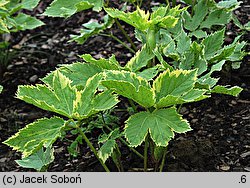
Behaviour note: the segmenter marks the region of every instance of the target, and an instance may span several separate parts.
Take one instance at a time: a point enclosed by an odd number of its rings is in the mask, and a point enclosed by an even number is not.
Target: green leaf
[[[224,0],[222,1],[221,1],[216,4],[217,8],[231,10],[238,8],[240,4],[241,3],[236,0]]]
[[[17,97],[18,98],[30,104],[32,104],[44,110],[53,111],[51,112],[56,112],[67,117],[70,115],[62,109],[60,107],[60,99],[58,99],[54,92],[50,89],[47,86],[38,84],[39,85],[33,86],[18,86]]]
[[[159,47],[156,47],[154,51],[153,52],[161,64],[161,66],[158,66],[164,70],[167,69],[173,70],[173,67],[166,62],[163,57],[161,52],[160,51]],[[153,67],[154,68],[157,66]]]
[[[47,16],[56,17],[69,17],[77,12],[77,10],[76,5],[81,2],[83,1],[81,0],[70,0],[72,1],[64,0],[54,0],[46,10],[43,14]],[[84,6],[87,10],[88,9],[92,7],[92,5],[86,2],[83,2],[85,3]],[[83,8],[83,4],[82,5],[82,10]]]
[[[172,16],[166,16],[160,19],[156,19],[151,21],[151,24],[156,24],[160,27],[166,29],[175,27],[176,23],[177,25],[178,20],[179,19]]]
[[[26,14],[20,13],[15,17],[12,19],[16,22],[17,28],[17,30],[14,29],[14,31],[30,29],[33,29],[43,25],[45,24],[43,22],[39,20],[34,17],[32,17]]]
[[[9,0],[1,0],[0,3],[0,7],[2,7],[10,2],[7,1]]]
[[[78,12],[81,11],[88,9],[93,8],[94,11],[99,11],[102,9],[103,5],[103,0],[70,0],[72,1],[64,0],[54,0],[46,10],[43,14],[47,16],[56,17],[69,17]]]
[[[247,22],[244,26],[247,31],[250,31],[250,22]]]
[[[215,86],[219,79],[217,78],[211,78],[212,73],[216,71],[221,71],[224,64],[225,64],[225,60],[220,61],[219,63],[212,65],[212,66],[209,72],[203,76],[198,79],[198,83],[203,85],[207,85],[206,89],[207,87],[208,89],[213,87],[214,86]]]
[[[180,96],[193,88],[196,80],[197,78],[197,71],[195,70],[177,70],[170,72],[169,68],[168,70],[163,73],[159,75],[153,83],[153,88],[155,91],[156,97],[156,101],[159,102],[161,98],[165,97],[169,95],[176,96]]]
[[[64,65],[55,71],[59,71],[60,72],[72,81],[71,84],[71,86],[76,86],[82,88],[84,88],[88,79],[96,74],[103,72],[101,71],[103,70],[99,67],[93,64],[81,63],[77,62],[72,64]],[[55,74],[49,74],[44,78],[41,80],[45,82],[46,83],[51,83],[53,79],[53,75]]]
[[[126,13],[117,9],[109,8],[105,8],[105,10],[111,17],[116,18],[117,18],[142,31],[144,31],[148,29],[150,25],[149,20],[149,13],[144,13],[146,12],[138,8],[137,9],[137,10],[133,12]]]
[[[80,91],[79,95],[77,96],[78,98],[75,109],[75,118],[78,119],[82,119],[86,118],[95,113],[97,112],[94,110],[92,105],[95,94],[102,78],[102,74],[97,74],[87,80],[84,90]]]
[[[111,108],[116,105],[119,101],[120,100],[118,100],[116,95],[113,95],[111,91],[107,90],[108,91],[105,91],[97,95],[96,96],[94,99],[93,104],[93,108],[97,111],[103,111]]]
[[[104,143],[101,147],[98,152],[98,155],[102,160],[105,163],[108,158],[113,155],[115,147],[117,147],[116,141],[115,140],[121,136],[120,132],[118,128],[116,128],[107,135],[108,134],[104,134],[99,138],[98,139],[98,143]]]
[[[96,113],[100,111],[107,110],[111,108],[116,105],[119,101],[116,95],[111,95],[113,94],[109,91],[105,91],[96,95],[96,92],[101,80],[102,80],[103,75],[102,74],[98,74],[94,76],[90,78],[89,78],[84,89],[78,93],[77,98],[76,106],[74,110],[74,115],[73,117],[77,119],[83,119],[87,118]]]
[[[207,33],[205,31],[199,30],[197,30],[192,32],[191,31],[190,36],[194,36],[199,39],[202,38],[203,38],[207,37]]]
[[[236,46],[234,45],[229,45],[227,46],[226,46],[222,49],[218,51],[216,55],[209,60],[211,62],[209,63],[221,61],[223,60],[227,60],[231,58],[229,57],[234,53]]]
[[[217,93],[231,95],[237,97],[243,89],[237,86],[236,86],[229,88],[226,86],[224,86],[218,85],[214,87],[211,91],[213,93]]]
[[[69,41],[75,41],[79,44],[82,44],[86,42],[86,40],[92,36],[96,35],[100,33],[108,28],[110,28],[113,24],[114,22],[112,18],[107,15],[105,16],[104,17],[104,23],[99,24],[98,21],[94,20],[95,21],[91,20],[87,23],[83,24],[84,29],[81,29],[80,31],[80,35],[71,35],[71,40]]]
[[[149,68],[137,73],[137,75],[147,80],[151,80],[164,68],[160,65],[156,65],[156,66]]]
[[[105,163],[107,159],[111,156],[116,146],[116,143],[114,139],[109,139],[111,140],[106,141],[101,147],[98,152],[98,155],[101,160]]]
[[[3,88],[4,87],[0,85],[0,94],[2,92]]]
[[[116,93],[133,100],[139,104],[145,107],[150,107],[154,105],[154,93],[152,89],[147,81],[141,77],[137,76],[135,73],[124,71],[107,71],[105,75],[106,75],[104,81],[102,81],[102,85],[116,92]]]
[[[167,146],[169,141],[174,137],[174,132],[179,133],[184,133],[191,130],[189,125],[185,119],[184,121],[178,113],[177,113],[175,108],[168,108],[166,109],[155,110],[153,113],[147,112],[141,112],[131,116],[126,122],[125,129],[124,133],[127,140],[133,148],[134,147],[139,146],[145,139],[148,133],[149,132],[152,139],[157,146],[163,146],[163,147]]]
[[[75,102],[76,100],[76,91],[77,93],[76,87],[72,88],[71,83],[71,81],[57,70],[57,71],[52,72],[53,76],[51,82],[48,82],[48,80],[44,80],[47,85],[42,85],[38,84],[35,86],[19,86],[18,89],[17,94],[17,98],[18,98],[45,110],[47,110],[58,113],[67,117],[71,118],[73,114]]]
[[[27,157],[22,158],[22,160],[16,160],[17,164],[22,167],[25,168],[30,168],[34,169],[38,171],[40,171],[47,166],[52,162],[54,161],[54,154],[53,156],[54,150],[50,147],[46,148],[45,152],[44,149],[41,147],[38,151]]]
[[[156,9],[154,9],[150,16],[150,20],[152,20],[162,18],[165,16],[166,16],[168,9],[168,7],[156,7]]]
[[[141,51],[139,51],[134,55],[136,56],[132,57],[126,65],[125,68],[126,68],[133,72],[139,71],[140,69],[146,66],[147,66],[148,62],[155,56],[153,52],[147,48],[146,44],[142,47]]]
[[[177,42],[177,52],[181,54],[182,54],[190,48],[191,44],[191,38],[187,36],[188,35],[184,32],[183,28],[176,40]]]
[[[200,28],[206,28],[210,29],[213,25],[220,25],[224,26],[224,25],[228,24],[232,16],[232,13],[231,12],[227,12],[224,10],[216,10],[212,12],[211,12],[208,16],[201,24]]]
[[[65,121],[62,119],[58,117],[53,117],[49,119],[47,118],[40,119],[28,125],[13,136],[8,139],[3,143],[11,147],[15,150],[19,151],[23,153],[24,157],[27,157],[32,154],[38,150],[43,146],[47,148],[53,144],[60,136],[61,138],[61,132],[65,125]]]
[[[202,43],[205,47],[205,58],[208,59],[208,60],[212,58],[221,47],[224,41],[224,37],[225,29],[223,29],[210,35],[202,41]]]
[[[73,113],[74,109],[74,102],[76,99],[76,89],[71,86],[71,80],[70,80],[58,71],[56,71],[52,73],[54,74],[53,81],[50,83],[47,82],[47,83],[54,91],[54,93],[59,100],[60,106],[59,110],[60,109],[63,109],[70,117]]]
[[[22,7],[23,9],[32,10],[33,9],[39,4],[40,0],[22,0]]]
[[[160,109],[158,108],[168,107],[173,105],[182,104],[186,103],[195,102],[206,99],[207,98],[211,96],[207,95],[203,95],[208,91],[206,90],[197,89],[193,89],[188,92],[183,94],[184,95],[178,96],[168,95],[168,96],[161,98],[159,102],[156,105],[157,108]]]
[[[196,30],[204,19],[208,12],[208,7],[206,1],[207,0],[199,0],[198,2],[193,9],[194,9],[194,15],[192,18],[191,15],[187,12],[189,11],[185,11],[183,14],[184,22],[184,26],[187,30],[194,31]]]
[[[79,57],[83,58],[83,60],[87,62],[95,65],[105,70],[120,70],[121,68],[121,66],[120,66],[118,61],[116,60],[114,55],[113,55],[108,59],[101,58],[97,60],[98,59],[93,58],[90,54],[84,54]]]
[[[82,139],[83,139],[81,135],[78,135],[76,139],[70,144],[71,145],[67,147],[68,151],[70,154],[71,155],[74,157],[77,157],[79,153],[78,149],[78,145],[81,144],[82,144]],[[78,134],[78,133],[79,132],[75,133]]]
[[[245,53],[243,49],[245,47],[247,43],[244,41],[240,42],[241,43],[237,42],[236,42],[233,44],[231,45],[235,45],[235,49],[233,53],[228,57],[228,60],[233,61],[241,61],[245,55],[247,55],[246,51]]]

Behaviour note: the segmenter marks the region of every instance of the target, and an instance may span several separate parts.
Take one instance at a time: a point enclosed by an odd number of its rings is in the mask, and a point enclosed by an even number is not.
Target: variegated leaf
[[[124,71],[107,71],[105,74],[106,76],[104,80],[102,81],[102,85],[110,89],[123,96],[133,100],[139,104],[145,107],[150,107],[154,105],[154,101],[155,101],[154,97],[154,93],[151,88],[149,84],[146,80],[141,77],[137,76],[135,73]]]
[[[19,151],[23,153],[24,157],[26,157],[32,154],[41,148],[42,146],[47,147],[51,146],[60,136],[61,138],[61,132],[65,125],[65,121],[62,119],[58,117],[54,117],[49,119],[47,118],[40,119],[28,125],[13,136],[8,139],[9,140],[4,141],[5,144],[11,147],[15,150]]]
[[[189,125],[185,119],[184,121],[178,113],[177,113],[175,108],[168,108],[166,109],[155,110],[153,113],[147,112],[141,112],[131,116],[126,122],[125,129],[124,133],[127,140],[133,148],[134,147],[139,146],[145,139],[145,138],[149,132],[152,139],[157,146],[163,146],[163,147],[167,146],[169,141],[174,137],[174,132],[179,133],[184,133],[191,130]]]

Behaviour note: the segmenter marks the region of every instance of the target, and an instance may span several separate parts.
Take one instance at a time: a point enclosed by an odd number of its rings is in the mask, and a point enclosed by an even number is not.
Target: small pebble
[[[30,77],[29,80],[31,83],[35,83],[37,81],[38,77],[37,75],[34,75]]]

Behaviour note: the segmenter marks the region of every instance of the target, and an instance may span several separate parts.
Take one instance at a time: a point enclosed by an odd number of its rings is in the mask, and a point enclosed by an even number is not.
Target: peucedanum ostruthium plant
[[[27,168],[32,168],[43,172],[54,159],[53,145],[57,139],[64,138],[68,134],[73,134],[76,138],[67,149],[71,155],[78,156],[77,147],[85,141],[105,170],[109,171],[106,161],[111,157],[119,171],[124,171],[121,159],[122,154],[118,142],[126,145],[139,157],[144,161],[144,171],[148,170],[148,158],[149,154],[153,160],[155,171],[162,171],[164,167],[168,144],[174,138],[175,134],[185,133],[192,130],[187,120],[183,119],[177,110],[182,104],[200,101],[209,98],[212,93],[218,93],[236,96],[243,90],[238,86],[231,87],[218,85],[219,78],[213,77],[213,73],[221,71],[224,65],[231,62],[233,66],[238,65],[247,53],[243,50],[246,42],[239,42],[241,36],[236,37],[232,44],[224,46],[225,32],[223,25],[227,24],[232,18],[232,12],[238,5],[237,1],[229,4],[217,3],[203,0],[194,5],[192,16],[187,12],[187,8],[161,6],[154,8],[152,13],[146,12],[138,8],[133,12],[126,12],[110,8],[104,8],[109,17],[105,17],[104,24],[87,24],[89,30],[83,33],[78,39],[84,41],[91,36],[112,25],[110,18],[119,19],[134,27],[136,37],[142,44],[142,48],[135,53],[125,66],[121,66],[113,54],[109,59],[95,59],[89,53],[79,56],[85,61],[61,66],[42,79],[43,83],[32,86],[18,86],[17,98],[45,110],[53,112],[59,115],[49,118],[42,118],[30,124],[8,139],[4,143],[23,154],[22,159],[15,161],[20,165]],[[101,11],[103,4],[103,0],[97,1],[87,0],[82,3],[78,0],[71,1],[72,5],[76,6],[58,10],[58,6],[66,0],[55,0],[44,14],[50,16],[68,17],[80,10],[92,8],[96,11]],[[119,122],[107,121],[106,117],[115,116],[120,97],[127,100],[132,110],[124,109],[130,116],[122,126]],[[98,138],[99,149],[97,149],[87,136],[95,128],[100,128],[102,132]],[[206,33],[213,26],[220,26],[219,31]],[[144,147],[143,155],[136,150],[139,145]],[[222,17],[213,18],[218,14],[226,15],[226,19]],[[201,13],[200,8],[206,10]]]
[[[184,133],[191,130],[189,123],[181,117],[176,108],[176,105],[199,101],[208,98],[212,92],[232,94],[236,96],[242,89],[238,87],[228,88],[221,86],[205,89],[204,85],[198,83],[197,70],[165,70],[159,69],[159,75],[153,74],[149,71],[148,75],[144,74],[143,77],[136,73],[130,71],[125,67],[121,67],[113,56],[108,59],[101,59],[97,60],[86,54],[82,56],[88,63],[77,63],[63,66],[52,72],[41,80],[45,83],[34,86],[19,86],[17,93],[18,98],[45,110],[51,111],[61,115],[50,118],[44,118],[28,125],[6,141],[4,143],[23,153],[23,159],[16,162],[25,167],[31,167],[40,170],[53,161],[53,144],[56,140],[64,135],[63,132],[67,130],[74,129],[78,134],[89,146],[101,163],[106,171],[110,171],[104,163],[111,155],[114,161],[118,163],[117,157],[115,158],[114,154],[119,155],[119,149],[116,143],[116,139],[124,136],[129,147],[136,147],[145,142],[144,162],[146,171],[147,167],[148,142],[153,142],[155,153],[157,153],[157,159],[164,161],[163,157],[169,141],[173,138],[175,133]],[[126,122],[125,127],[121,134],[116,128],[98,142],[104,145],[97,151],[82,129],[88,123],[87,119],[98,113],[113,108],[119,101],[116,94],[127,98],[135,104],[139,105],[145,109],[130,116]],[[38,159],[42,159],[39,164],[35,163]]]

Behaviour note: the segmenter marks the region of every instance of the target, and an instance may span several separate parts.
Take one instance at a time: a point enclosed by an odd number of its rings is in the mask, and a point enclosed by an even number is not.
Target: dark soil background
[[[75,15],[68,19],[50,18],[38,16],[46,25],[31,31],[19,32],[7,37],[12,44],[12,58],[2,76],[0,84],[4,86],[4,90],[0,97],[0,171],[27,171],[16,164],[14,160],[21,158],[21,155],[5,145],[1,143],[27,124],[39,118],[52,116],[54,114],[42,110],[17,99],[14,97],[18,86],[19,85],[40,83],[40,78],[44,77],[47,73],[56,68],[58,64],[63,64],[75,62],[80,60],[77,55],[86,53],[90,53],[97,58],[110,56],[113,52],[122,64],[132,57],[132,54],[124,47],[115,41],[109,38],[101,36],[92,37],[83,45],[78,45],[73,42],[68,42],[70,38],[69,35],[78,33],[82,24],[92,19],[102,20],[104,13],[97,13],[90,11],[85,11]],[[245,57],[240,69],[236,70],[225,70],[220,74],[221,78],[220,82],[225,85],[236,85],[241,86],[244,90],[238,98],[222,95],[213,95],[210,99],[188,105],[184,105],[181,110],[184,117],[188,119],[192,126],[193,130],[184,135],[177,135],[175,139],[170,142],[164,171],[202,171],[250,171],[250,61],[249,57]],[[80,155],[75,158],[71,157],[67,151],[68,142],[62,140],[55,143],[55,160],[50,166],[48,171],[103,171],[103,169],[87,146],[83,144],[80,149]],[[129,151],[127,147],[123,146],[121,150],[123,158],[122,159],[125,171],[141,171],[143,162],[136,156]],[[240,7],[234,12],[243,24],[248,23],[250,16],[250,6],[247,0],[244,0]],[[227,33],[227,42],[231,42],[238,33],[238,28],[232,24],[229,23]],[[30,14],[37,15],[41,14],[51,0],[45,0]],[[112,28],[112,33],[125,42],[126,40],[115,25]],[[111,160],[106,163],[112,171],[117,171]],[[125,29],[133,37],[133,29],[126,25]],[[250,36],[249,32],[244,35],[244,39],[249,42]],[[116,8],[121,5],[116,1],[111,1]],[[88,135],[95,143],[96,135]],[[249,45],[246,50],[249,51]]]

